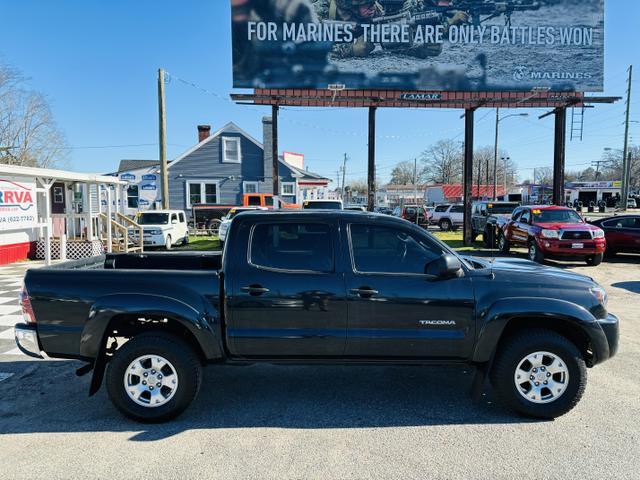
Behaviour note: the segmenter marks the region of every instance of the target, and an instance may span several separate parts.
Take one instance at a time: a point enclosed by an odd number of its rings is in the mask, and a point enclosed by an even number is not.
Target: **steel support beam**
[[[464,153],[463,182],[463,195],[464,211],[463,238],[465,246],[471,246],[472,242],[472,229],[471,220],[472,198],[473,164],[473,147],[474,125],[474,113],[475,109],[465,109],[465,130]]]
[[[566,133],[566,108],[562,107],[555,110],[554,156],[553,179],[553,203],[556,205],[564,205],[564,189]]]
[[[272,178],[273,198],[274,208],[279,208],[279,170],[278,137],[278,117],[279,109],[278,105],[272,105],[272,157]]]
[[[375,124],[376,118],[376,107],[369,107],[368,122],[368,183],[367,181],[368,189],[368,195],[367,210],[371,212],[374,210],[376,193],[375,180],[375,134],[376,128]]]

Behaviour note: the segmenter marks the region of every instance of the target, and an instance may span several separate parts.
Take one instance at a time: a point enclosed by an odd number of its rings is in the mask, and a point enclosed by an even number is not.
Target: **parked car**
[[[614,255],[619,252],[640,252],[640,215],[622,215],[618,216],[599,219],[589,223],[601,229],[605,232],[606,244],[606,255]]]
[[[366,212],[368,210],[367,209],[364,205],[356,204],[351,204],[353,205],[348,205],[344,207],[344,210],[358,211],[362,212]]]
[[[227,236],[228,230],[230,226],[233,219],[237,214],[245,211],[260,210],[266,210],[266,207],[238,207],[230,210],[228,214],[223,218],[219,227],[218,235],[221,247],[223,247]]]
[[[426,228],[429,223],[429,216],[424,206],[420,205],[412,204],[408,204],[397,207],[396,215],[412,223],[417,224]],[[416,216],[418,217],[416,223]]]
[[[628,198],[627,203],[627,208],[634,208],[634,210],[637,206],[637,203],[635,198]]]
[[[189,232],[184,211],[178,210],[155,210],[138,213],[135,221],[143,227],[143,245],[146,247],[153,247],[162,246],[169,251],[176,244],[186,245],[189,241]],[[132,237],[137,238],[137,233],[135,230],[131,232]]]
[[[393,215],[393,209],[392,209],[388,207],[375,207],[374,210],[377,213],[388,215]]]
[[[139,421],[162,421],[176,416],[191,404],[203,381],[202,366],[206,364],[291,363],[417,364],[434,365],[467,363],[476,367],[474,397],[480,397],[486,374],[501,400],[520,414],[551,419],[570,411],[578,402],[586,386],[587,369],[615,355],[618,344],[618,319],[607,311],[606,291],[589,277],[517,259],[486,260],[462,257],[419,226],[389,216],[351,212],[278,212],[241,212],[231,223],[224,254],[195,252],[107,255],[103,269],[40,268],[27,271],[21,298],[25,322],[15,326],[15,337],[20,349],[28,355],[78,359],[87,363],[76,374],[92,373],[90,395],[100,388],[106,368],[106,387],[111,400],[122,413]]]
[[[446,231],[455,230],[462,226],[464,221],[464,205],[460,204],[447,204],[445,205],[439,205],[435,207],[430,220],[430,224],[439,226],[442,231]]]
[[[494,248],[496,244],[498,236],[498,230],[497,221],[498,217],[510,217],[514,209],[518,207],[519,203],[515,202],[479,201],[473,203],[471,223],[472,227],[472,237],[474,242],[478,235],[482,234],[483,242],[487,248]]]
[[[305,200],[302,205],[302,209],[320,209],[343,210],[343,204],[342,200],[315,199],[317,200]]]
[[[586,222],[577,212],[570,208],[559,206],[543,206],[527,206],[516,208],[509,219],[498,218],[500,229],[498,243],[500,250],[506,254],[513,245],[528,248],[528,256],[530,260],[541,263],[548,257],[565,258],[581,258],[589,265],[598,266],[602,261],[606,246],[605,234],[603,230]]]

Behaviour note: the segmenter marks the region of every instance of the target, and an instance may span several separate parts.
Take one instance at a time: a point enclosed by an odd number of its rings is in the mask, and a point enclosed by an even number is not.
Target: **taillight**
[[[22,309],[24,321],[27,323],[34,324],[36,323],[36,318],[31,304],[29,295],[25,286],[20,293],[20,302]]]

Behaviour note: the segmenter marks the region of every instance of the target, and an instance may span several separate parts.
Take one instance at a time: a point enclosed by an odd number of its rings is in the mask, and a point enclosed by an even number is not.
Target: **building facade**
[[[240,205],[244,194],[253,193],[273,193],[271,141],[272,119],[266,116],[263,120],[263,143],[257,140],[232,122],[212,133],[209,126],[203,125],[198,127],[198,143],[175,159],[168,167],[169,201],[170,208],[184,210],[191,217],[193,207],[199,205]],[[327,190],[329,179],[301,168],[298,154],[295,165],[288,164],[284,158],[279,158],[279,196],[285,203],[297,203],[310,198],[320,198]]]

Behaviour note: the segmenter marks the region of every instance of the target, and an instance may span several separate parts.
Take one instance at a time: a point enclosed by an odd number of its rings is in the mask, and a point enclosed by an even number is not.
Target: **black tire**
[[[496,247],[495,233],[492,229],[488,228],[484,230],[483,235],[483,243],[486,248],[488,248],[492,249]]]
[[[183,238],[182,243],[183,246],[187,246],[189,243],[189,236],[188,234]]]
[[[170,235],[168,235],[166,240],[165,243],[165,249],[167,250],[171,250],[172,248],[172,239]]]
[[[141,422],[163,422],[176,417],[188,407],[197,395],[202,381],[202,366],[195,352],[184,342],[175,336],[157,332],[150,332],[136,336],[117,350],[109,363],[106,375],[106,384],[109,397],[118,410],[128,417]],[[169,361],[175,369],[178,377],[178,386],[172,398],[161,406],[153,407],[140,405],[130,398],[124,386],[125,375],[130,364],[136,359],[145,355],[158,355]]]
[[[597,266],[601,264],[603,260],[604,255],[605,254],[601,253],[600,254],[596,254],[592,256],[587,257],[586,261],[587,265],[592,266]]]
[[[439,226],[442,231],[450,231],[452,227],[452,224],[450,220],[445,218],[446,219],[441,219],[439,222]]]
[[[583,357],[576,345],[565,337],[553,331],[541,329],[532,329],[519,332],[503,341],[496,355],[490,374],[490,380],[501,402],[522,415],[538,418],[551,419],[561,416],[574,408],[581,398],[586,387],[587,379],[587,368]],[[524,397],[518,390],[514,377],[519,364],[523,358],[536,352],[550,352],[563,360],[568,371],[568,382],[565,390],[558,398],[547,403],[535,403]]]
[[[499,233],[498,243],[498,247],[501,253],[506,254],[508,254],[510,249],[510,244],[503,233]]]
[[[528,256],[529,260],[542,264],[544,261],[544,253],[540,249],[535,240],[530,240],[528,244]]]
[[[471,237],[471,241],[474,242],[476,241],[478,234],[477,232],[473,231],[472,230]]]

